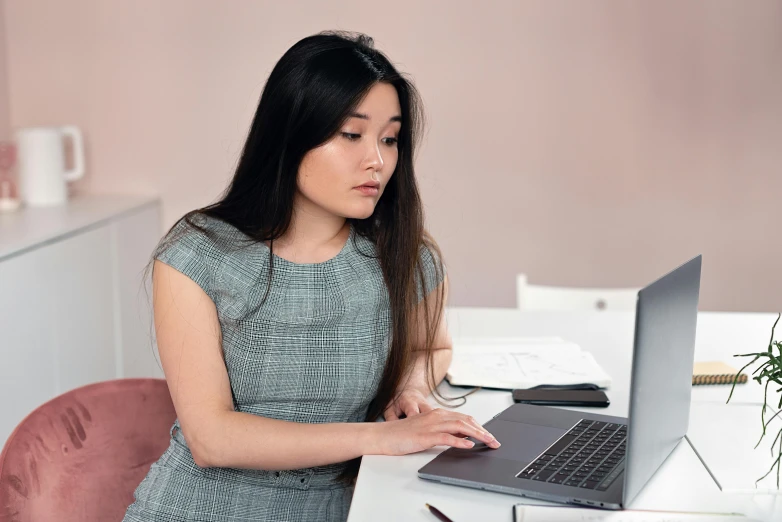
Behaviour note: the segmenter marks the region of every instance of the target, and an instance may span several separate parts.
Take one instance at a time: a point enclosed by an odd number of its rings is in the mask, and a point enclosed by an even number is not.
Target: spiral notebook
[[[733,384],[735,378],[738,373],[738,370],[722,362],[696,362],[693,369],[692,384],[697,385],[726,384]],[[747,375],[742,373],[739,376],[737,383],[746,383],[748,379]]]

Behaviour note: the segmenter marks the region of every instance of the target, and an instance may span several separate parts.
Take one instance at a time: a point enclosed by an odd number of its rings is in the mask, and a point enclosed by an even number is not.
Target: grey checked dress
[[[237,411],[288,421],[307,423],[363,422],[380,383],[389,348],[390,312],[388,295],[373,243],[352,231],[346,244],[334,258],[317,264],[296,264],[275,256],[273,277],[267,300],[261,304],[267,287],[270,249],[259,243],[237,247],[237,241],[247,238],[237,228],[217,219],[198,215],[195,222],[216,236],[211,239],[182,220],[155,251],[155,257],[184,274],[198,284],[215,303],[222,331],[223,352]],[[335,480],[346,463],[283,471],[201,468],[196,465],[177,422],[172,426],[170,445],[135,491],[135,500],[127,511],[123,522],[345,521],[354,489]],[[439,285],[431,253],[421,248],[426,283],[419,283],[419,298]]]

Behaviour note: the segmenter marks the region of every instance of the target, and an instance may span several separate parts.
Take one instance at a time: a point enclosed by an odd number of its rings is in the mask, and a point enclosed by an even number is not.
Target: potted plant
[[[780,313],[772,327],[771,336],[767,350],[763,352],[733,355],[736,357],[752,357],[751,361],[744,366],[735,376],[729,397],[726,403],[730,401],[737,382],[742,372],[755,363],[760,361],[759,365],[752,373],[752,379],[764,386],[764,401],[761,411],[762,434],[755,447],[757,447],[766,435],[766,431],[771,421],[782,413],[782,342],[774,340],[774,330],[782,315]],[[780,485],[780,466],[782,462],[782,427],[771,444],[772,454],[775,458],[769,470],[764,476],[757,479],[756,483],[764,479],[776,468],[776,484],[778,489]],[[769,407],[768,400],[769,385],[775,387],[776,394],[771,398],[779,398],[776,406],[777,412],[766,421],[766,411]],[[776,454],[773,453],[773,449],[778,442]]]

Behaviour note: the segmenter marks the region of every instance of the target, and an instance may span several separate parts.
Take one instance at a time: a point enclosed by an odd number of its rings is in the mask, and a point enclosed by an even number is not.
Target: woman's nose
[[[379,147],[376,143],[370,146],[370,150],[368,151],[367,166],[371,167],[377,171],[381,170],[384,164],[384,161]]]

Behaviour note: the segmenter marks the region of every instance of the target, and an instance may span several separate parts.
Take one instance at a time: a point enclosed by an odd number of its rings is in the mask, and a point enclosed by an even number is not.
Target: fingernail
[[[467,440],[466,442],[468,443],[469,447],[473,447],[475,443],[471,441]]]

